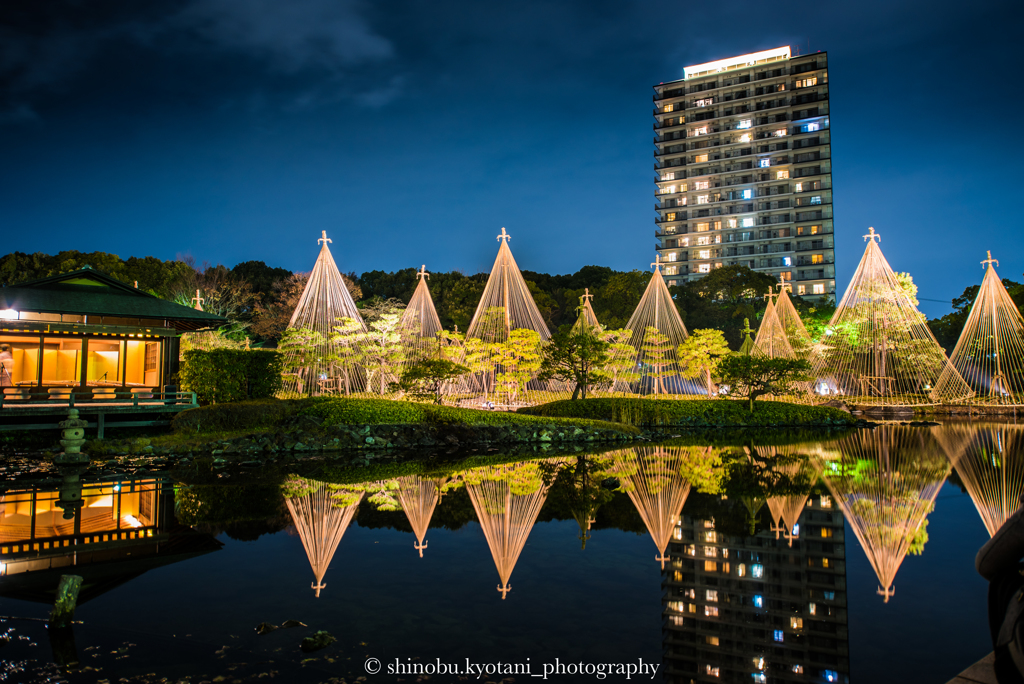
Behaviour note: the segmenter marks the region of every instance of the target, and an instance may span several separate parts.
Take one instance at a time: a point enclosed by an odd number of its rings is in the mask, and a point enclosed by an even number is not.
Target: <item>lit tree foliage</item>
[[[713,396],[713,384],[712,379],[722,358],[730,353],[723,334],[719,330],[701,329],[695,331],[678,347],[677,356],[681,374],[687,378],[703,378],[709,399]]]

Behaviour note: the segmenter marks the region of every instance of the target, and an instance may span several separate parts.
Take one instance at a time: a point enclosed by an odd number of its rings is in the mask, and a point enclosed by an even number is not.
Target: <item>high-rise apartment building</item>
[[[792,281],[794,294],[815,298],[835,293],[827,56],[824,52],[795,56],[785,47],[687,67],[683,79],[654,86],[657,190],[656,247],[666,265],[663,272],[670,286],[695,279],[721,266],[741,265]]]
[[[673,560],[664,572],[664,674],[667,684],[722,683],[762,684],[849,683],[849,649],[843,516],[828,495],[817,495],[808,500],[794,530],[763,531],[751,536],[732,534],[716,527],[716,520],[682,516],[669,549]],[[721,505],[743,508],[739,500],[728,500]]]

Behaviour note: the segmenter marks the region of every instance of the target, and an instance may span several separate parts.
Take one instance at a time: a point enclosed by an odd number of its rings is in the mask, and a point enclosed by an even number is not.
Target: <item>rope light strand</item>
[[[991,537],[1024,504],[1024,428],[1018,425],[1002,424],[981,426],[957,424],[944,426],[942,431],[954,433],[954,440],[960,444],[951,455],[955,467]]]
[[[907,292],[887,262],[876,241],[879,237],[871,228],[863,257],[822,338],[821,355],[814,363],[814,374],[830,392],[845,395],[858,404],[893,406],[907,406],[964,401],[973,394],[965,381],[949,362]]]

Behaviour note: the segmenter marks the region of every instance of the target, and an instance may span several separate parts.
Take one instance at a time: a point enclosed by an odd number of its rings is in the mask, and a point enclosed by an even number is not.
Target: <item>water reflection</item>
[[[465,471],[462,476],[502,583],[497,588],[504,600],[511,589],[509,579],[547,497],[550,479],[543,466],[558,466],[559,461],[545,460],[483,467]]]
[[[313,574],[312,593],[320,598],[333,562],[370,569],[375,558],[338,551],[349,528],[387,528],[404,531],[401,556],[387,557],[390,564],[405,562],[430,594],[445,595],[454,576],[477,560],[488,565],[480,539],[441,532],[479,523],[498,575],[498,591],[504,600],[512,589],[511,576],[522,557],[521,576],[547,563],[557,571],[582,561],[610,595],[635,588],[620,586],[622,567],[643,565],[652,583],[658,575],[644,548],[626,543],[632,534],[649,535],[657,550],[663,603],[650,599],[652,621],[660,618],[666,682],[848,681],[850,668],[844,524],[847,519],[858,542],[850,552],[866,554],[886,603],[894,596],[896,574],[906,555],[924,551],[928,517],[952,464],[990,533],[1019,508],[1024,487],[1024,428],[1000,424],[964,424],[930,428],[889,424],[831,439],[793,444],[695,444],[684,440],[577,456],[492,461],[399,463],[377,470],[379,479],[366,479],[365,468],[332,468],[328,462],[295,467],[306,475],[267,472],[236,486],[200,473],[181,473],[177,484],[167,475],[100,477],[95,473],[0,485],[0,595],[50,602],[62,571],[87,575],[85,601],[160,564],[184,560],[221,548],[215,536],[241,521],[249,542],[264,543],[290,523],[298,535]],[[486,614],[501,622],[551,598],[536,584],[502,604],[485,585],[474,592],[486,598]],[[572,650],[560,615],[529,637],[539,643],[549,637]],[[285,564],[305,574],[298,545],[257,547],[292,553]],[[422,559],[430,537],[445,563],[420,562],[404,544],[409,543]],[[346,609],[359,602],[336,587],[324,599]],[[226,603],[196,608],[230,613],[238,607]],[[382,578],[370,590],[387,593],[395,586]],[[568,521],[569,528],[546,525],[543,521]],[[567,543],[549,541],[563,532]],[[601,543],[587,544],[593,532]]]
[[[950,456],[957,474],[972,500],[990,536],[995,534],[999,527],[1021,507],[1024,490],[1024,427],[1013,424],[962,424],[944,428],[938,435]]]
[[[317,598],[326,586],[323,580],[340,542],[364,496],[365,491],[355,491],[325,482],[292,476],[284,486],[285,502],[296,530],[300,537],[315,578],[311,586]]]
[[[832,445],[835,452],[823,454],[823,480],[841,508],[880,582],[877,592],[887,603],[894,592],[894,577],[907,554],[921,554],[927,539],[927,516],[934,508],[935,498],[950,472],[951,464],[932,430],[898,425],[881,425],[871,430],[860,430]]]

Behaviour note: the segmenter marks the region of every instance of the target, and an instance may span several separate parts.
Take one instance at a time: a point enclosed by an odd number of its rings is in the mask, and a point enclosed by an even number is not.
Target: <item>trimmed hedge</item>
[[[534,417],[515,413],[487,411],[381,399],[363,399],[319,397],[294,400],[258,400],[211,405],[180,412],[172,421],[173,431],[181,433],[194,433],[251,430],[274,428],[288,418],[299,415],[305,415],[317,418],[326,426],[349,425],[445,424],[452,425],[572,425],[611,429],[636,434],[640,431],[632,426],[587,419],[554,419]]]
[[[182,389],[196,393],[198,402],[203,405],[269,398],[282,389],[283,356],[274,350],[222,349],[206,350],[189,350],[184,353],[179,373],[179,378]]]
[[[525,415],[518,413],[490,411],[381,399],[360,399],[324,397],[312,399],[299,413],[321,419],[325,425],[437,424],[490,425],[562,424],[587,426],[631,432],[640,432],[626,426],[588,418],[550,419]]]
[[[299,401],[285,401],[274,399],[263,399],[248,401],[210,405],[184,411],[176,415],[172,421],[173,432],[194,434],[204,432],[217,432],[243,430],[257,430],[275,427],[283,420],[296,414],[305,402]]]
[[[756,402],[754,412],[749,412],[746,401],[719,400],[664,400],[633,398],[589,398],[577,400],[565,400],[519,409],[519,413],[535,416],[605,420],[644,427],[659,426],[674,426],[691,428],[714,427],[834,426],[854,425],[857,421],[852,415],[835,408],[792,404],[781,402]]]

